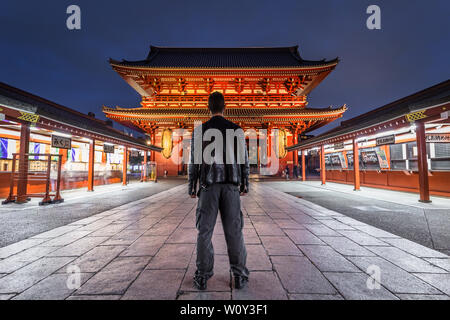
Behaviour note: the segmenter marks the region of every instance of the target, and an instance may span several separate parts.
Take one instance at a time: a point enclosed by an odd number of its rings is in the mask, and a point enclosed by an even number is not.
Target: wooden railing
[[[25,154],[21,158],[19,153],[14,153],[13,156],[12,170],[10,176],[10,189],[8,198],[1,203],[6,204],[12,202],[16,202],[20,198],[27,199],[33,197],[43,197],[42,201],[39,202],[39,205],[44,205],[54,203],[59,203],[64,201],[60,195],[61,183],[61,161],[62,155],[58,154],[47,154],[29,153]],[[45,182],[45,193],[33,193],[19,194],[19,185],[26,185],[31,181]],[[30,172],[29,167],[29,160],[28,162],[29,156],[46,157],[47,167],[45,171],[40,171]],[[50,193],[51,175],[52,158],[57,158],[57,165],[56,188],[55,193]],[[18,170],[16,171],[17,166],[16,165],[18,162]]]

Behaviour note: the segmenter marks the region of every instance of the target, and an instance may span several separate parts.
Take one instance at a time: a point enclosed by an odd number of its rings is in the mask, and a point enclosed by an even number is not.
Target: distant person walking
[[[289,168],[290,167],[286,166],[285,171],[286,180],[289,180],[289,175],[290,171],[289,173]]]

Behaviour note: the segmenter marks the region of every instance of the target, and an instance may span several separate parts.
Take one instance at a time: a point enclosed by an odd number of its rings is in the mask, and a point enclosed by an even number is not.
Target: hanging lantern
[[[171,155],[173,149],[172,130],[167,128],[163,130],[162,135],[161,145],[163,149],[162,151],[162,155],[167,159],[168,159],[172,156]]]
[[[284,158],[287,154],[286,146],[287,144],[287,135],[285,130],[284,129],[280,129],[278,132],[278,157],[279,159]]]

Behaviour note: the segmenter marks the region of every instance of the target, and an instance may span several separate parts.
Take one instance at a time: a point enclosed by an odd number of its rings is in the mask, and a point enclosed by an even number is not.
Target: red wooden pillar
[[[306,166],[305,155],[304,150],[301,150],[301,158],[302,174],[302,181],[306,181]]]
[[[156,130],[155,130],[151,132],[151,144],[154,145],[155,145],[156,141]],[[156,162],[156,156],[155,151],[152,150],[151,153],[150,160],[154,162],[155,160]]]
[[[148,151],[146,150],[144,150],[144,161],[143,168],[144,174],[143,181],[146,182],[147,180],[147,176],[148,172],[147,171],[148,155]]]
[[[294,165],[298,166],[298,150],[291,151],[293,152],[293,161]]]
[[[326,175],[325,160],[325,156],[324,145],[321,145],[320,154],[320,170],[321,184],[324,185],[326,184]]]
[[[429,186],[428,169],[427,156],[425,134],[425,126],[424,122],[416,122],[416,137],[418,157],[419,184],[420,198],[419,202],[427,202],[425,203],[431,202],[429,194]]]
[[[17,192],[17,196],[16,203],[25,203],[27,200],[28,168],[28,158],[30,139],[30,127],[29,123],[22,123],[21,126],[20,147],[19,152],[19,164],[18,173]]]
[[[358,143],[354,137],[353,142],[353,157],[354,177],[354,189],[355,191],[359,191],[360,189],[360,178],[359,159],[359,148]]]
[[[293,155],[293,167],[296,166],[298,171],[298,150],[294,150],[292,151]],[[293,138],[293,143],[294,145],[298,143],[298,130],[295,130]]]
[[[126,146],[124,147],[123,160],[123,174],[122,183],[124,186],[127,185],[127,175],[128,157],[128,147]]]
[[[94,173],[95,153],[95,139],[92,139],[89,144],[89,153],[88,172],[88,191],[94,191]]]
[[[157,169],[154,165],[156,161],[156,152],[153,150],[151,150],[150,156],[150,160],[152,163],[152,172],[154,171],[155,176],[154,178],[156,183],[157,181]],[[150,133],[150,141],[151,145],[155,145],[156,143],[156,130],[152,130]]]
[[[178,160],[177,158],[178,164],[177,169],[179,174],[181,173],[182,169],[182,165],[183,165],[182,161],[183,151],[182,145],[183,141],[183,137],[180,133],[180,135],[178,139]]]
[[[62,156],[60,157],[62,165],[64,165],[67,161],[68,149],[64,149],[60,148],[59,150],[59,154]]]

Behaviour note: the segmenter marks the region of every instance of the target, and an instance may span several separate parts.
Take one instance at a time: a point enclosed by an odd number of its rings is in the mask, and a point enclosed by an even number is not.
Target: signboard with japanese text
[[[428,133],[430,134],[426,134],[426,142],[431,143],[450,143],[450,133],[438,133],[434,134]]]
[[[378,155],[377,154],[375,151],[362,151],[361,154],[362,161],[365,166],[368,167],[379,167]]]
[[[376,145],[378,146],[382,145],[395,144],[395,135],[388,135],[390,136],[385,136],[376,138]]]
[[[103,152],[106,153],[114,153],[114,145],[104,144],[103,147]]]
[[[52,135],[51,138],[51,146],[54,148],[71,149],[71,138],[54,135]]]
[[[131,156],[134,157],[138,157],[140,155],[139,152],[140,151],[134,150],[131,151]]]

